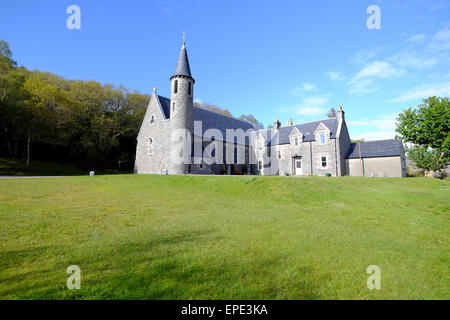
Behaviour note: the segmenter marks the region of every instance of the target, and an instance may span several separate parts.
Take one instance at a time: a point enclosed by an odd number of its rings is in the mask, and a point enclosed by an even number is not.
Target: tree
[[[412,144],[407,150],[408,157],[414,162],[417,167],[430,171],[442,171],[450,162],[450,100],[446,97],[430,97],[421,104],[416,107],[409,108],[400,113],[397,119],[396,131],[401,135],[404,141]]]
[[[199,108],[200,108],[217,113],[230,117],[234,117],[228,109],[223,109],[213,104],[208,103],[204,102],[195,102],[194,105],[195,106]]]
[[[329,111],[327,115],[328,118],[333,118],[337,116],[336,113],[335,109],[332,107]]]
[[[263,129],[264,129],[264,124],[258,121],[253,115],[249,114],[250,115],[241,115],[238,119],[249,123],[253,125],[253,126],[256,130]]]

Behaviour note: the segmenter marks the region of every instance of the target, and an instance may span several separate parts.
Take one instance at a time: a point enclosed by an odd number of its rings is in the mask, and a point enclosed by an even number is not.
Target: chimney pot
[[[281,127],[281,123],[280,123],[279,119],[275,119],[277,120],[274,122],[274,127],[275,129],[279,129]]]

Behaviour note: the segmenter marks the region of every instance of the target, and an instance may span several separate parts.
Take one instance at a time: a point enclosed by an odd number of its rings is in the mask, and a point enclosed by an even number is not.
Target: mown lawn
[[[246,177],[118,175],[110,176],[0,180],[0,299],[450,299],[450,222],[450,181],[421,178],[394,179],[344,177],[340,178]],[[366,285],[368,265],[378,265],[381,269],[381,290],[370,291]],[[78,265],[82,270],[81,290],[67,290],[68,265]]]

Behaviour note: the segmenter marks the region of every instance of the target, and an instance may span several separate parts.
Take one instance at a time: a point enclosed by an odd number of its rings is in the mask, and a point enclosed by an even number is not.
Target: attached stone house
[[[291,122],[283,127],[277,119],[273,128],[264,130],[255,130],[249,123],[193,106],[194,87],[195,81],[191,74],[185,43],[183,43],[174,74],[171,78],[171,98],[159,96],[155,88],[152,95],[137,138],[135,173],[170,174],[214,174],[244,172],[250,174],[307,176],[311,175],[332,176],[352,175],[359,176],[400,177],[406,176],[405,157],[401,140],[374,141],[352,145],[345,120],[344,112],[340,106],[336,117],[295,125]]]

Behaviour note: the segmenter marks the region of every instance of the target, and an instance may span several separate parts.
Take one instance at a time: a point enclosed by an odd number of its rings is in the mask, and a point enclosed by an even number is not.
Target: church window
[[[178,80],[175,80],[174,85],[174,94],[177,94],[178,90]]]
[[[263,149],[263,142],[261,139],[258,143],[258,147],[259,151],[262,151]]]
[[[150,123],[153,124],[155,122],[155,118],[153,114],[151,117]]]
[[[325,156],[321,156],[321,164],[322,168],[326,168],[327,166],[327,157]]]
[[[188,82],[188,95],[191,95],[192,87],[192,83],[190,82]]]
[[[153,139],[151,138],[149,138],[149,156],[153,155],[152,154],[152,151]]]
[[[320,136],[320,142],[321,144],[325,144],[326,142],[326,138],[325,133],[321,133]]]

